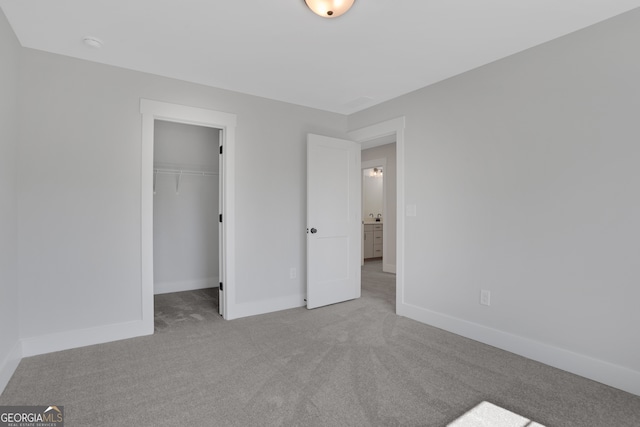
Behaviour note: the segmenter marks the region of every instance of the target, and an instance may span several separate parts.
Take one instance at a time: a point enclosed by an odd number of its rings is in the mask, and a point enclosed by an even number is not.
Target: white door
[[[361,193],[360,170],[361,156],[360,145],[354,142],[312,134],[308,134],[307,146],[307,308],[311,309],[360,297],[361,223]]]

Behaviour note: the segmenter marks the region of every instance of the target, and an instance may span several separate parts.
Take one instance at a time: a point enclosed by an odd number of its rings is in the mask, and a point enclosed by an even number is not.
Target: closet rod
[[[185,175],[208,176],[216,176],[220,174],[215,172],[193,171],[184,170],[162,169],[154,169],[154,174],[162,174]]]

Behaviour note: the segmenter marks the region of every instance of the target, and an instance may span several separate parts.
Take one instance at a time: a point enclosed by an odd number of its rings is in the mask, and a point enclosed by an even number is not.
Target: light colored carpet
[[[192,323],[207,322],[224,321],[217,311],[219,298],[219,288],[212,288],[192,291],[155,295],[154,302],[154,314],[155,332],[157,333],[176,328],[186,326]]]
[[[0,405],[64,405],[67,426],[367,426],[446,426],[485,400],[549,427],[593,426],[640,427],[640,398],[606,386],[393,314],[395,276],[379,272],[379,266],[369,262],[363,270],[362,299],[308,311],[303,308],[224,322],[204,300],[214,297],[206,292],[158,296],[157,334],[23,359],[0,399]]]

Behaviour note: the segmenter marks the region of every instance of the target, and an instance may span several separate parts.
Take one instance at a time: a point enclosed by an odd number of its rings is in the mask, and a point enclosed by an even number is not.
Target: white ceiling
[[[312,13],[302,0],[0,0],[0,5],[23,46],[117,66],[345,114],[352,113],[553,39],[640,6],[639,0],[358,0],[347,14],[335,19],[324,19]],[[81,42],[85,36],[93,36],[105,41],[102,49],[90,49]]]

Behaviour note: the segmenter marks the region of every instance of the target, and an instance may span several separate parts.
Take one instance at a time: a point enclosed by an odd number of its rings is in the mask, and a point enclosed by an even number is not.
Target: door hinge
[[[223,148],[222,144],[219,148],[219,153],[222,154],[223,154]]]
[[[223,214],[219,214],[219,222],[222,223],[223,222],[222,215]]]
[[[223,284],[221,281],[219,284],[219,290],[222,291],[223,291]]]

